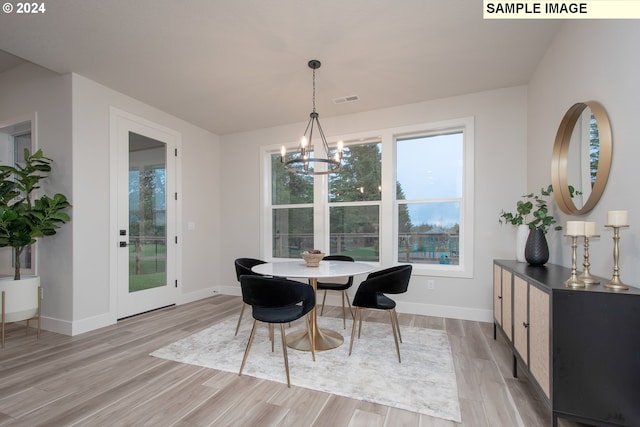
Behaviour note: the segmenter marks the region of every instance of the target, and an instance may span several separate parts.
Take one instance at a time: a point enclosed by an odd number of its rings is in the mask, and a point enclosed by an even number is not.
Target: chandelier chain
[[[315,114],[316,110],[316,88],[315,73],[316,71],[314,67],[313,71],[312,76],[312,85],[313,91],[312,102],[313,108],[312,110]]]

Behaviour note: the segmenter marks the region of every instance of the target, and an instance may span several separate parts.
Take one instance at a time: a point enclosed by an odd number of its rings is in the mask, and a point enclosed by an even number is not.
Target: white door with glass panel
[[[177,237],[175,224],[177,196],[175,191],[176,149],[178,135],[128,117],[116,115],[118,158],[117,196],[118,200],[117,253],[118,286],[117,297],[117,317],[122,318],[155,309],[175,304],[177,299],[176,256]]]

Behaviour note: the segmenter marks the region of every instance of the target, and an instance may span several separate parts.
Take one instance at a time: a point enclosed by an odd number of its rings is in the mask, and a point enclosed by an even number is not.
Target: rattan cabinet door
[[[502,268],[499,266],[494,264],[493,281],[493,301],[494,319],[498,325],[502,326],[503,310],[502,300],[503,296],[502,293]]]
[[[529,370],[542,389],[547,397],[550,398],[550,372],[549,368],[550,358],[550,298],[549,294],[534,286],[530,286],[529,295],[529,331],[530,353]]]
[[[502,274],[502,296],[503,294],[502,303],[503,322],[502,326],[504,331],[509,340],[513,340],[512,333],[513,318],[512,305],[512,273],[508,271],[503,269]]]
[[[513,280],[514,306],[513,304],[514,318],[514,330],[513,343],[516,350],[526,365],[529,365],[528,356],[528,328],[529,324],[528,317],[528,282],[519,277],[515,276]]]

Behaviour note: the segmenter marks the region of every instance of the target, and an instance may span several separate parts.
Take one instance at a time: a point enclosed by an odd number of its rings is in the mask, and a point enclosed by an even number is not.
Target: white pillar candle
[[[615,211],[607,211],[607,225],[612,226],[628,226],[628,211],[624,210],[617,210]]]
[[[585,222],[584,224],[585,232],[585,236],[589,237],[597,235],[596,230],[596,222]]]
[[[584,221],[567,221],[566,228],[566,234],[570,236],[583,236],[585,233],[585,225]]]

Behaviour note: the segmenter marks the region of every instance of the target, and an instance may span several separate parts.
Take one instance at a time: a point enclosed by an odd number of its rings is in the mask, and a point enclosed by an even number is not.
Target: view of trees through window
[[[395,138],[395,195],[386,195],[383,206],[383,184],[382,180],[383,148],[382,138],[377,138],[345,144],[341,171],[324,178],[290,173],[283,167],[279,153],[270,153],[271,191],[271,257],[276,258],[298,258],[301,252],[319,246],[331,254],[348,255],[359,261],[381,262],[381,241],[397,242],[393,252],[387,247],[387,254],[397,254],[396,262],[419,264],[460,265],[460,247],[461,213],[463,209],[464,153],[464,132],[460,127],[435,134],[422,133],[416,136]],[[381,221],[396,224],[391,233],[381,237]],[[327,185],[326,191],[314,191],[314,185]],[[288,160],[296,153],[286,153]],[[314,218],[322,222],[314,225]],[[326,198],[315,200],[326,193]]]
[[[328,198],[330,213],[330,253],[350,256],[357,260],[368,261],[379,261],[381,180],[381,145],[379,141],[360,144],[350,145],[344,150],[342,169],[340,173],[330,175]]]
[[[130,237],[129,254],[130,292],[166,285],[166,167],[162,166],[153,166],[147,165],[142,167],[129,169],[129,229]]]
[[[348,145],[343,152],[342,169],[340,173],[329,176],[330,253],[348,255],[360,260],[379,261],[379,230],[381,182],[381,145],[378,140],[371,143]],[[314,196],[314,177],[310,175],[302,175],[290,173],[282,166],[279,154],[271,154],[272,255],[279,258],[297,258],[302,251],[314,248],[313,218]]]

